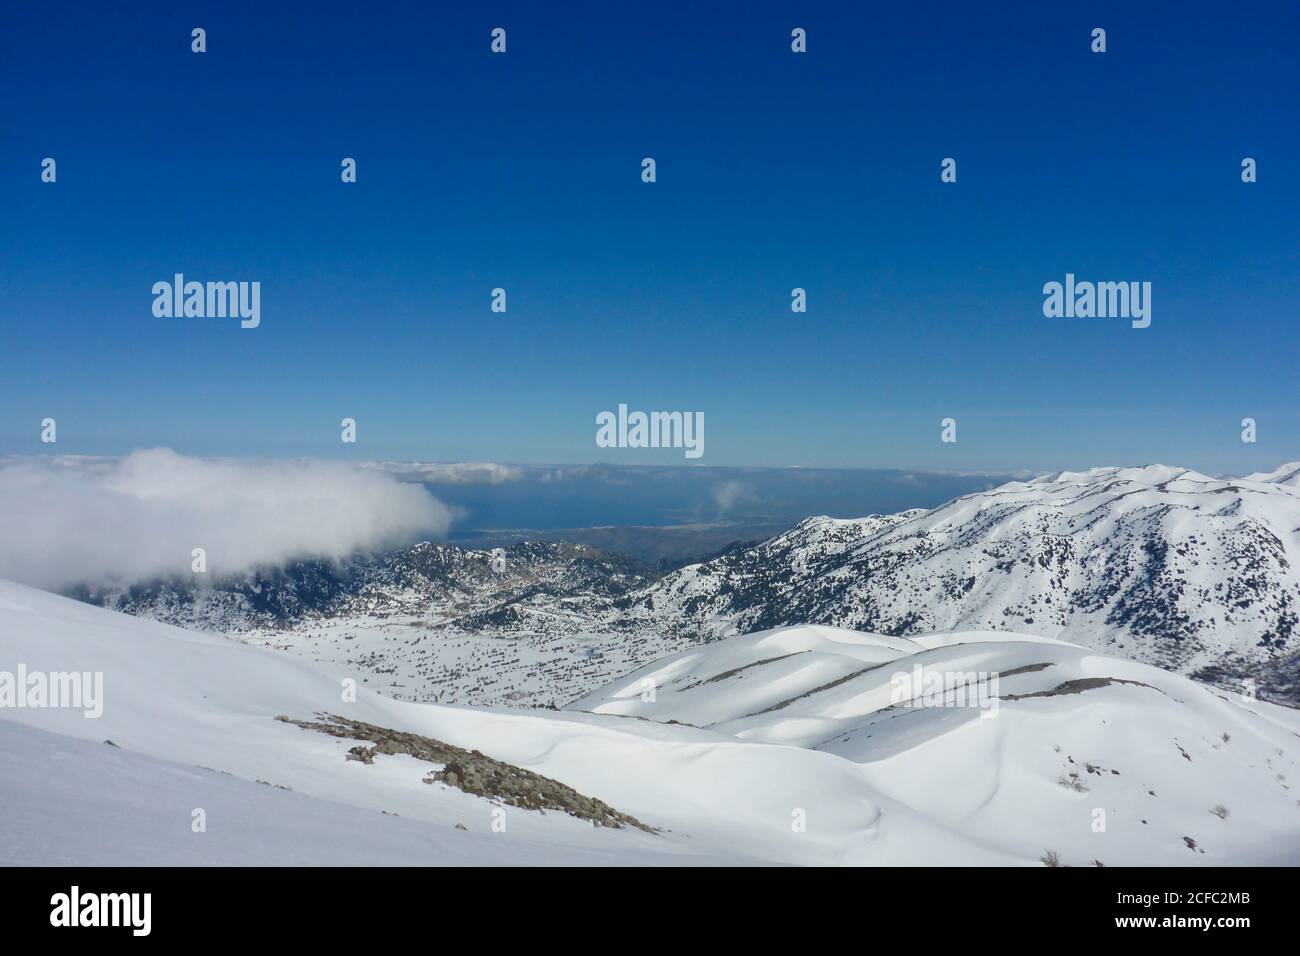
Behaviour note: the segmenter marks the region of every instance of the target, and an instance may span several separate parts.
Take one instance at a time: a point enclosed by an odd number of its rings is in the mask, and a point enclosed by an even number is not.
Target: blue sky
[[[1161,461],[1213,471],[1250,471],[1300,457],[1296,380],[1300,286],[1299,10],[1294,3],[1063,3],[851,5],[806,3],[684,4],[484,4],[460,11],[423,3],[225,3],[7,4],[0,16],[0,58],[6,115],[0,135],[0,317],[0,453],[40,453],[39,420],[58,419],[60,453],[115,454],[161,444],[189,454],[559,462],[684,463],[681,452],[597,448],[595,414],[618,406],[706,413],[706,464],[1038,470]],[[1084,279],[1152,282],[1152,327],[1137,331],[1122,320],[1044,318],[1041,287],[1069,271]],[[178,271],[193,279],[260,281],[263,323],[250,331],[229,320],[154,317],[150,287]],[[338,421],[358,420],[359,444],[340,444]],[[939,419],[958,419],[958,443],[940,444]],[[508,53],[488,52],[492,27],[508,29]],[[1259,444],[1240,442],[1242,417],[1259,420]],[[1259,183],[1240,182],[1241,157],[1258,159]],[[808,29],[808,54],[789,52],[792,27]],[[1092,27],[1108,29],[1108,53],[1089,52]],[[358,183],[339,182],[343,156],[358,159]],[[957,158],[958,183],[940,183],[940,159]],[[793,286],[808,289],[808,313],[789,312]],[[192,27],[208,30],[208,53],[190,53]],[[508,290],[508,314],[488,310],[495,286]],[[43,157],[57,158],[58,183],[40,183]],[[640,182],[642,157],[657,159],[658,183]]]

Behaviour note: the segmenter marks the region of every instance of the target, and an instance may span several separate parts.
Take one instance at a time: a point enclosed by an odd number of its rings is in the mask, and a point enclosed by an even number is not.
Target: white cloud
[[[347,464],[312,460],[246,460],[190,458],[162,448],[138,451],[120,459],[68,457],[0,459],[0,577],[51,589],[82,582],[133,582],[173,573],[190,573],[192,548],[205,548],[209,574],[239,573],[259,564],[276,564],[300,557],[341,558],[359,549],[394,547],[422,535],[442,535],[450,525],[451,511],[419,485],[403,483],[392,475]]]
[[[365,466],[395,475],[404,480],[453,485],[482,484],[496,485],[523,479],[522,469],[490,462],[435,463],[413,462],[369,462]]]
[[[711,492],[713,498],[719,509],[719,514],[727,514],[737,505],[741,503],[752,503],[758,499],[757,494],[752,486],[746,483],[734,480],[715,483],[712,487]]]

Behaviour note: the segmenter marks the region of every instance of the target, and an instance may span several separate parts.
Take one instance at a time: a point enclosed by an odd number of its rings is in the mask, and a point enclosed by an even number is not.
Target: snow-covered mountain
[[[1300,862],[1300,806],[1295,789],[1300,715],[1285,708],[1224,694],[1180,676],[1031,636],[998,633],[939,635],[913,640],[820,627],[787,628],[722,641],[645,666],[561,711],[492,710],[400,702],[360,689],[352,701],[343,682],[350,673],[0,582],[0,675],[98,672],[103,676],[102,717],[88,718],[79,707],[0,706],[0,864],[448,863],[682,864],[1255,864]],[[975,706],[957,706],[955,679],[973,682]],[[932,680],[955,691],[928,694]]]
[[[752,549],[686,568],[618,601],[618,629],[645,628],[707,640],[793,622],[821,623],[898,635],[957,630],[1022,630],[1065,639],[1240,689],[1240,679],[1255,679],[1261,693],[1297,703],[1300,694],[1300,463],[1230,481],[1163,466],[1061,473],[961,497],[933,510],[847,521],[816,517]]]
[[[1300,463],[1239,479],[1220,479],[1166,466],[1059,473],[957,498],[933,510],[854,519],[809,518],[782,535],[661,576],[645,564],[578,545],[526,543],[506,549],[505,573],[493,572],[491,552],[428,544],[339,566],[308,562],[202,588],[188,582],[77,594],[96,603],[190,627],[229,633],[310,659],[356,667],[394,694],[417,700],[499,705],[560,705],[637,666],[696,644],[787,624],[818,623],[902,636],[957,630],[1028,631],[1067,640],[1197,677],[1236,692],[1252,679],[1261,697],[1300,705]]]

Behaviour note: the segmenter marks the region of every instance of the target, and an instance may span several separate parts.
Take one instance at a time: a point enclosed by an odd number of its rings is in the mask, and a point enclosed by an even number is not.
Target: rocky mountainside
[[[300,629],[324,621],[364,616],[380,619],[400,614],[433,624],[464,618],[471,629],[493,626],[494,613],[504,606],[502,620],[513,620],[523,613],[515,608],[548,607],[575,596],[605,602],[650,584],[658,575],[652,568],[630,558],[567,542],[525,542],[498,549],[468,549],[446,544],[424,542],[380,555],[358,555],[346,562],[300,561],[281,567],[260,568],[254,573],[209,580],[202,574],[123,587],[80,586],[68,595],[103,607],[180,626],[227,633]]]

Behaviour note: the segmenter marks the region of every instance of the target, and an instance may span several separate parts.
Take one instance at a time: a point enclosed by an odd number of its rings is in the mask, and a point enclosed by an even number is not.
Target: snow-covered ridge
[[[1156,464],[1136,467],[1100,467],[1078,472],[1065,471],[1040,476],[1030,480],[1027,484],[1049,484],[1064,483],[1085,484],[1100,481],[1117,480],[1154,486],[1177,480],[1208,482],[1215,480],[1199,473],[1188,469]]]
[[[1081,483],[1114,480],[1157,486],[1173,481],[1218,485],[1240,482],[1251,483],[1289,483],[1300,475],[1300,461],[1284,463],[1270,472],[1258,472],[1238,477],[1211,477],[1190,469],[1159,464],[1133,467],[1113,466],[1099,467],[1077,472],[1065,471],[1047,474],[1028,480],[1028,484]]]
[[[1300,461],[1285,464],[1271,472],[1261,473],[1254,473],[1243,478],[1242,481],[1282,484],[1295,488],[1300,488]]]

